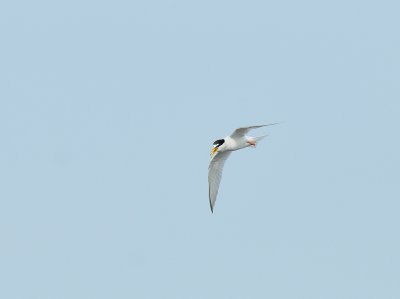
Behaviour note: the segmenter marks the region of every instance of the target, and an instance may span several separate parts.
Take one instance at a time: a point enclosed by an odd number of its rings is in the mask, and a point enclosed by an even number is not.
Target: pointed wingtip
[[[265,127],[266,126],[270,126],[280,124],[280,122],[276,122],[278,123],[274,123],[263,125]]]

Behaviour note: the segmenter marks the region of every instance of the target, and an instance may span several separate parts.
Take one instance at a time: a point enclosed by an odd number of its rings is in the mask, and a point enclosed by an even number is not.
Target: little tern
[[[268,135],[256,137],[251,137],[246,135],[250,130],[258,128],[278,124],[273,122],[273,124],[252,126],[246,127],[242,127],[237,129],[230,135],[222,139],[218,139],[213,143],[213,147],[211,151],[211,158],[208,169],[209,195],[209,200],[211,211],[213,212],[214,207],[216,200],[221,179],[223,169],[225,162],[232,152],[241,149],[251,146],[252,147],[256,147],[256,143]]]

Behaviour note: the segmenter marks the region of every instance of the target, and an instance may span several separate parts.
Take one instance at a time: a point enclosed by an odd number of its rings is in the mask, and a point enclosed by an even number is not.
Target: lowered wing
[[[209,199],[211,211],[213,212],[213,208],[218,194],[218,191],[222,176],[223,169],[225,162],[230,155],[231,154],[230,150],[225,152],[217,152],[213,157],[210,162],[208,170],[209,193]]]

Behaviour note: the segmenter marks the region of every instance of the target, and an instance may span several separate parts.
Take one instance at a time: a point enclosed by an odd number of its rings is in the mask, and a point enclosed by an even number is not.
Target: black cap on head
[[[212,144],[216,147],[218,147],[222,145],[225,141],[224,139],[220,139],[218,140],[217,140]]]

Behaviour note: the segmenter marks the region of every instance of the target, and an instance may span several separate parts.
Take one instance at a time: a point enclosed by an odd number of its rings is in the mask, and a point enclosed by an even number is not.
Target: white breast
[[[247,137],[237,138],[233,138],[229,136],[225,138],[225,141],[223,150],[232,151],[238,150],[249,146],[249,144],[247,142]]]

